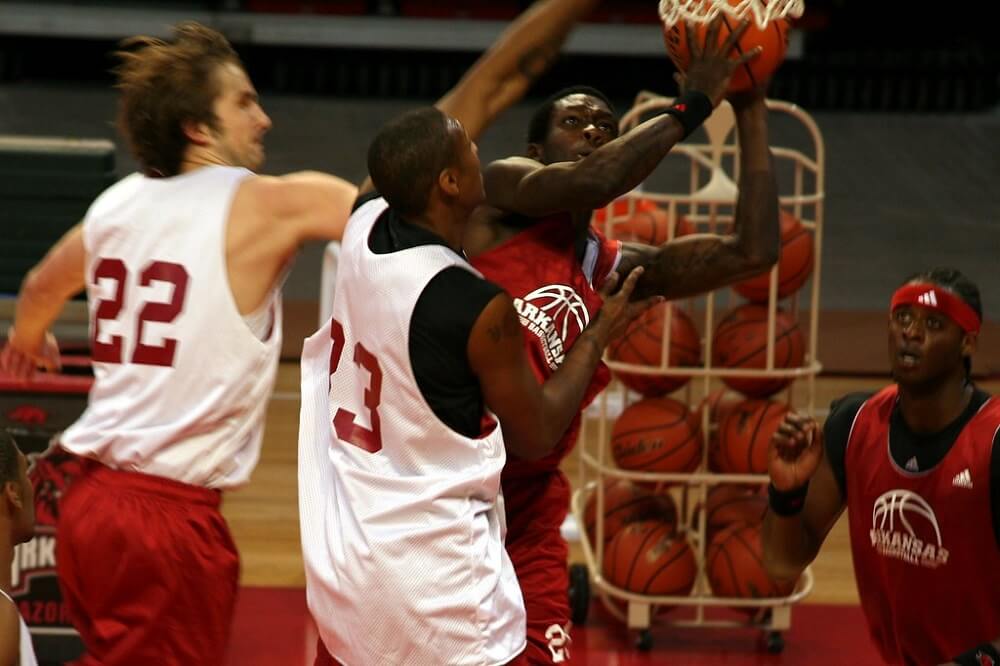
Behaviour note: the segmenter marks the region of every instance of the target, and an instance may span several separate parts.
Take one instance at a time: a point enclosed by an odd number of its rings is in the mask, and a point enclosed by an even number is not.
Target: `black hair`
[[[457,143],[449,130],[448,116],[433,106],[407,112],[387,123],[380,131],[370,145],[367,156],[368,172],[376,189],[396,212],[405,217],[419,216],[426,210],[431,190],[441,171],[455,163],[457,156]]]
[[[579,85],[565,88],[556,92],[547,98],[536,108],[529,122],[528,143],[543,143],[547,137],[554,107],[559,100],[574,94],[581,94],[594,97],[605,103],[613,115],[615,112],[614,106],[606,95],[593,87]]]

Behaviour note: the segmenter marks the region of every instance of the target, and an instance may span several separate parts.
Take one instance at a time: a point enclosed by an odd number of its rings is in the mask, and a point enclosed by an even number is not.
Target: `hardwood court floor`
[[[242,586],[303,587],[304,583],[299,537],[296,467],[299,400],[299,373],[297,363],[288,362],[281,365],[274,397],[269,405],[264,443],[260,462],[249,485],[227,494],[223,508],[242,557]],[[858,598],[854,580],[845,514],[835,526],[814,565],[815,588],[806,602],[857,604]],[[819,377],[816,381],[815,404],[823,415],[831,400],[851,391],[876,390],[889,382],[884,378]],[[572,455],[562,464],[574,485],[579,475],[579,456]],[[792,395],[796,405],[804,402],[805,382],[799,382]],[[982,388],[993,393],[1000,393],[1000,380],[981,383]],[[572,547],[571,562],[583,562],[583,557],[578,547]]]

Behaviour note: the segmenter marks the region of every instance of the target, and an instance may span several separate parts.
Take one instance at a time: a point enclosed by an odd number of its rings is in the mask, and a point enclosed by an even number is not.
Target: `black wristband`
[[[808,481],[800,487],[789,491],[780,491],[770,482],[768,486],[768,492],[769,506],[774,513],[783,517],[791,517],[799,514],[803,509],[808,490]]]
[[[692,90],[686,92],[674,100],[673,105],[662,112],[674,116],[681,125],[684,131],[683,139],[687,137],[705,121],[713,113],[713,106],[708,96],[701,92]]]
[[[983,664],[1000,664],[1000,655],[992,643],[986,642],[956,657],[954,661],[961,666],[980,666]]]

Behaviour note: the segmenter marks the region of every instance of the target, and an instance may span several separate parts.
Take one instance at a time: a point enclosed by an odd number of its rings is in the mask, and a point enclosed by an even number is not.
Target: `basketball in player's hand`
[[[736,57],[747,53],[758,46],[763,47],[761,53],[736,69],[731,77],[728,89],[730,93],[744,91],[764,85],[783,61],[787,50],[789,25],[787,19],[779,18],[773,20],[762,29],[752,22],[738,41],[731,56]],[[680,71],[686,71],[691,63],[691,54],[686,27],[683,22],[672,25],[664,25],[663,30],[668,55]],[[738,26],[740,22],[723,12],[721,26],[718,36],[718,44],[723,43]],[[694,26],[699,45],[704,43],[708,24],[699,24]],[[738,5],[743,0],[728,0],[730,5]]]

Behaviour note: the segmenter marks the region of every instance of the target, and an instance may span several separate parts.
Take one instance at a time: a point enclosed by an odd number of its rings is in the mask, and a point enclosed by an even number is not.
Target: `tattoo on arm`
[[[526,78],[530,81],[534,81],[547,70],[557,57],[561,41],[551,41],[535,47],[521,56],[518,63],[518,71]]]
[[[738,268],[734,263],[734,253],[722,239],[707,239],[701,242],[682,245],[664,246],[636,256],[633,260],[635,265],[644,265],[645,271],[637,283],[630,300],[634,301],[660,294],[672,299],[709,291],[731,281]]]
[[[631,153],[626,160],[631,169],[643,173],[651,173],[662,160],[665,154],[665,143],[660,135],[652,135],[635,141],[629,140],[625,141],[622,147],[624,152]]]
[[[519,336],[521,331],[519,316],[515,310],[511,308],[504,317],[503,321],[487,329],[488,334],[494,344],[499,343],[501,339]]]

